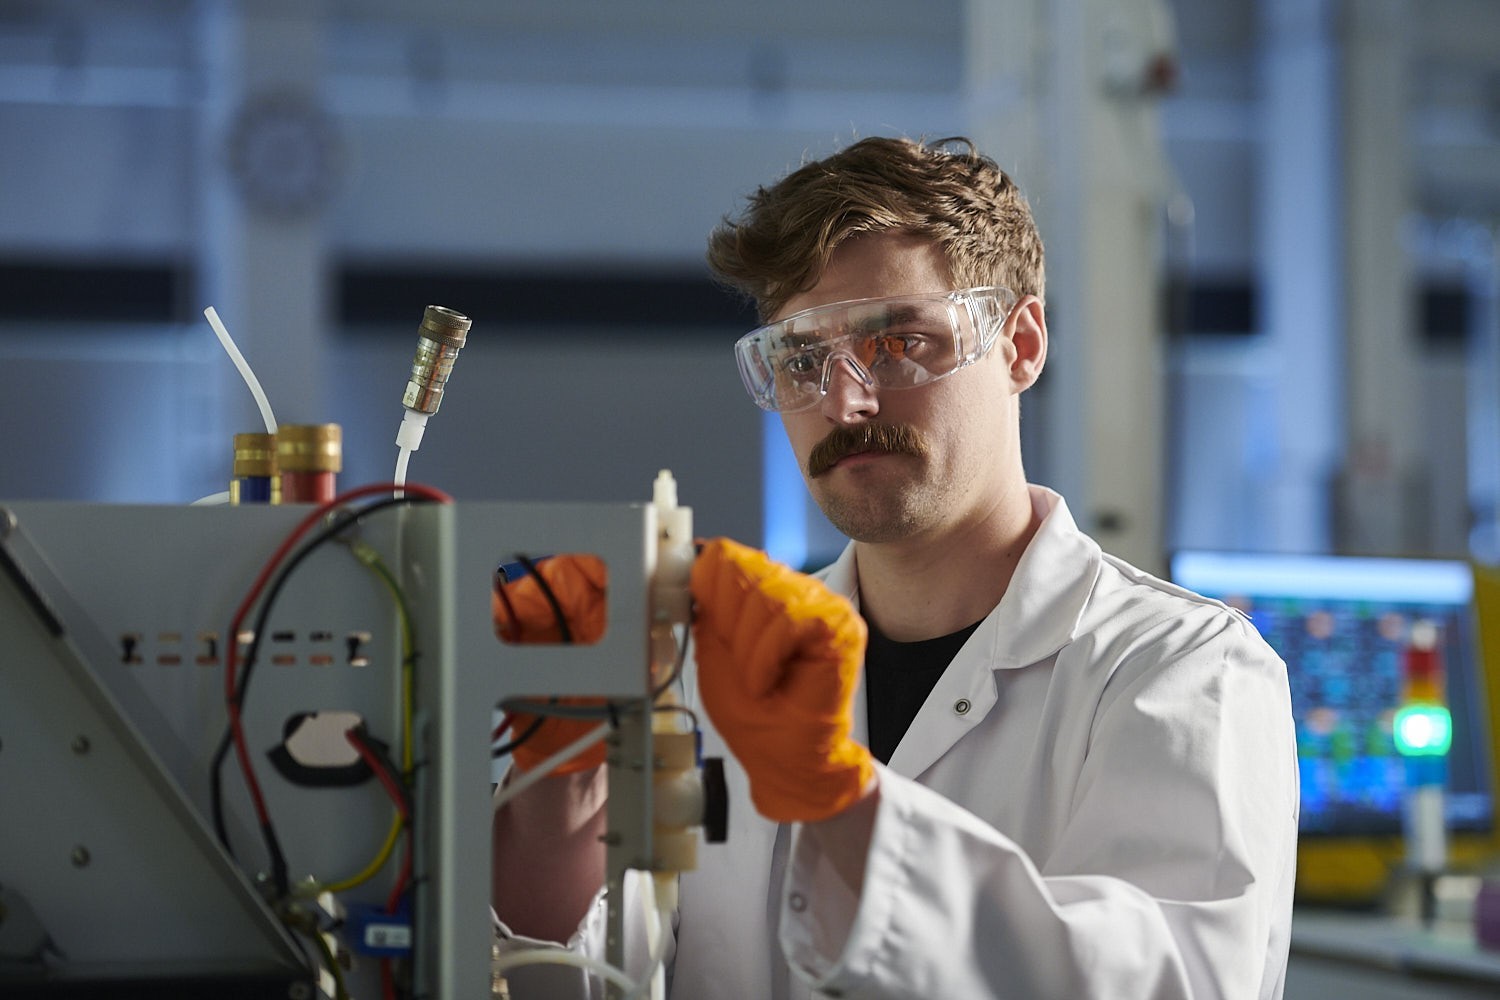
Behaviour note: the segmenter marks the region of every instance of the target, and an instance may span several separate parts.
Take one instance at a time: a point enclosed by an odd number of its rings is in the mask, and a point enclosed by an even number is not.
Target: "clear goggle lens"
[[[983,357],[993,345],[1017,297],[1002,287],[978,287],[951,292],[852,300],[806,310],[748,333],[737,342],[735,352],[744,384],[757,405],[768,411],[791,412],[814,407],[826,392],[835,370],[844,365],[868,386],[889,389],[912,388],[947,376]]]

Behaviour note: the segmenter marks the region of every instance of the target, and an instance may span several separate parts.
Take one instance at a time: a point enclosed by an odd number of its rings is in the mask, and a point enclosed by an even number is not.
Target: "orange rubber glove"
[[[504,641],[517,644],[570,642],[589,645],[601,639],[605,626],[607,570],[601,559],[591,555],[559,555],[539,562],[536,570],[550,587],[569,633],[565,641],[558,614],[531,573],[509,583],[497,581],[492,597],[492,613],[496,634]],[[512,751],[512,759],[519,770],[530,770],[598,725],[597,721],[546,716],[538,730]],[[602,741],[553,770],[553,775],[579,772],[599,766],[606,757]],[[510,714],[512,740],[521,737],[538,718],[531,714],[514,712]],[[557,700],[560,705],[603,705],[598,699],[565,698]]]
[[[866,625],[847,600],[831,592],[819,581],[771,560],[764,553],[723,538],[704,545],[692,569],[691,588],[696,604],[694,635],[701,697],[708,714],[749,777],[751,797],[759,813],[777,822],[820,821],[840,812],[863,797],[875,771],[871,753],[851,738],[853,703],[867,639]]]

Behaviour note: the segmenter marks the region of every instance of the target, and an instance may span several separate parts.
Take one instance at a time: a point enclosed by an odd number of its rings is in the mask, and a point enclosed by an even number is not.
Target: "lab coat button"
[[[804,912],[807,906],[807,902],[805,896],[799,892],[794,892],[789,895],[788,902],[789,908],[794,912],[799,913]]]
[[[954,711],[961,716],[967,714],[971,707],[970,699],[962,698],[954,703]]]

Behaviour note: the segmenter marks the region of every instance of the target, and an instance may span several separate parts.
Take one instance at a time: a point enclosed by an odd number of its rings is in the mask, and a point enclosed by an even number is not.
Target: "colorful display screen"
[[[1451,560],[1268,555],[1181,551],[1171,558],[1171,578],[1185,588],[1220,600],[1244,612],[1288,665],[1301,775],[1301,829],[1304,834],[1346,836],[1399,833],[1406,768],[1392,731],[1403,693],[1402,656],[1412,623],[1425,618],[1437,627],[1452,721],[1451,748],[1448,753],[1446,810],[1452,831],[1488,832],[1493,822],[1491,741],[1482,667],[1474,628],[1472,570],[1466,562]]]

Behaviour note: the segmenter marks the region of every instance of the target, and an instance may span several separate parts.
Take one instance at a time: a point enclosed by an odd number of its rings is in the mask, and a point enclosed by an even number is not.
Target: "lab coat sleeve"
[[[1295,749],[1284,665],[1245,626],[1230,625],[1164,662],[1135,652],[1121,662],[1099,700],[1065,828],[1045,860],[1033,860],[1006,836],[933,790],[882,768],[879,803],[861,896],[837,890],[837,876],[811,836],[796,838],[782,896],[781,944],[792,968],[823,995],[856,998],[931,996],[954,997],[1273,998],[1281,995],[1287,953],[1297,817]]]
[[[509,995],[515,1000],[538,997],[585,1000],[603,1000],[604,988],[600,978],[589,974],[585,968],[556,961],[536,961],[507,970],[504,975]],[[585,914],[578,929],[566,943],[546,941],[515,934],[503,923],[496,921],[494,952],[496,958],[524,952],[547,952],[559,957],[570,955],[602,960],[605,926],[607,915],[604,903],[604,890],[601,891]]]
[[[498,919],[495,923],[494,958],[522,953],[545,953],[545,957],[507,970],[504,975],[511,1000],[603,1000],[608,995],[604,978],[580,964],[568,964],[570,956],[605,963],[607,923],[606,892],[602,887],[573,935],[563,944],[516,935]],[[650,894],[643,891],[643,874],[631,870],[624,879],[624,907],[626,954],[626,968],[621,970],[632,983],[640,984],[653,969],[646,925]],[[663,963],[670,983],[670,970],[675,957],[675,918],[662,930],[666,935]],[[650,991],[642,991],[641,997],[651,996]]]

